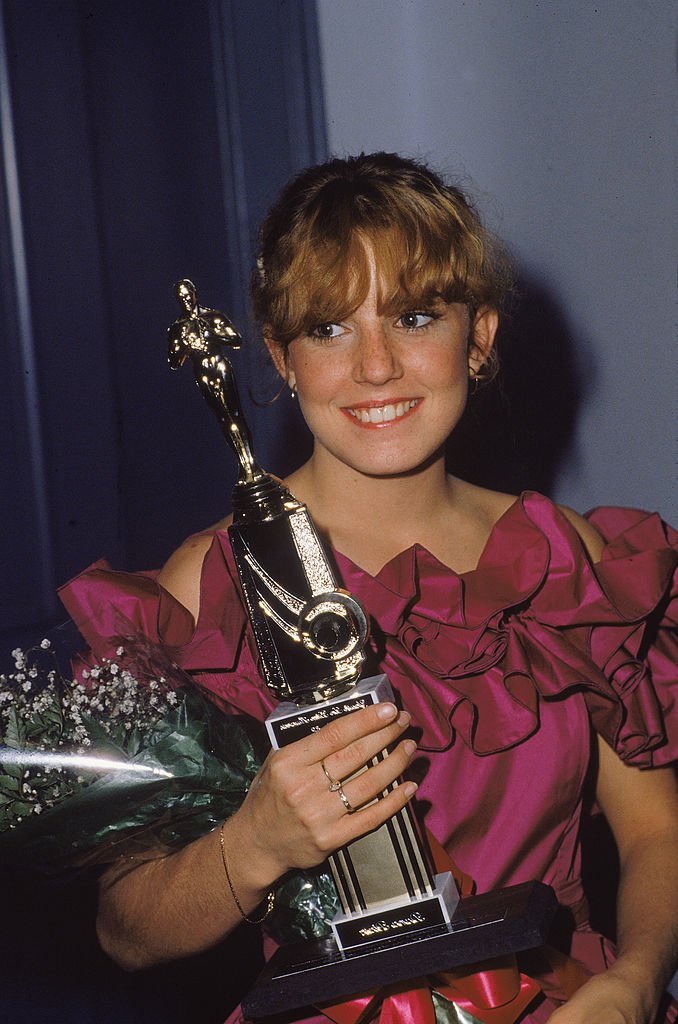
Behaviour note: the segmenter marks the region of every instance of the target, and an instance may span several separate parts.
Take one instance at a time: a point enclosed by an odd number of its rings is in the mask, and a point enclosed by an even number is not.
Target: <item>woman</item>
[[[102,885],[98,932],[104,949],[131,970],[212,946],[246,918],[265,916],[272,885],[289,869],[317,865],[335,848],[378,825],[415,794],[412,780],[375,805],[363,805],[409,767],[428,828],[481,891],[538,877],[552,885],[570,918],[569,952],[592,976],[580,987],[546,979],[547,996],[522,1019],[572,1024],[651,1024],[671,973],[678,941],[678,801],[663,717],[675,709],[676,680],[660,622],[676,561],[658,518],[608,509],[591,522],[535,494],[516,497],[479,488],[446,473],[443,449],[465,408],[469,384],[492,374],[499,312],[508,281],[501,253],[462,194],[426,168],[393,155],[377,154],[330,162],[307,171],[287,187],[265,223],[252,297],[274,365],[297,399],[314,439],[312,457],[286,481],[334,550],[344,585],[362,599],[372,616],[374,652],[399,692],[405,712],[388,705],[359,712],[269,757],[242,807],[223,827],[176,854],[107,873]],[[162,630],[152,638],[175,644],[179,662],[226,707],[262,718],[273,704],[259,677],[225,533],[228,520],[186,542],[160,571],[155,598]],[[622,872],[619,900],[619,954],[589,927],[580,874],[579,826],[590,783],[618,841]],[[392,756],[343,787],[356,814],[348,814],[325,776],[343,780],[387,744],[396,744]],[[411,722],[420,733],[419,754],[406,732]],[[135,579],[115,583],[130,596]],[[197,624],[186,632],[186,609]]]

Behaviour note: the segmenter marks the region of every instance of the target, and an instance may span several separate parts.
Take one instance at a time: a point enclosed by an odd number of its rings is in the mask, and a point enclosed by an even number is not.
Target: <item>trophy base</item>
[[[403,903],[401,898],[385,905],[355,914],[337,913],[331,923],[334,939],[338,950],[345,951],[367,946],[396,936],[400,940],[404,940],[416,932],[448,925],[459,902],[458,890],[450,871],[435,876],[435,885],[429,896],[415,898],[409,903]]]
[[[256,1021],[281,1012],[327,1003],[333,1003],[365,991],[536,947],[544,943],[557,906],[553,890],[543,883],[529,882],[461,900],[450,923],[404,935],[394,935],[384,940],[341,952],[332,938],[309,941],[281,948],[271,959],[242,1003],[245,1016]]]

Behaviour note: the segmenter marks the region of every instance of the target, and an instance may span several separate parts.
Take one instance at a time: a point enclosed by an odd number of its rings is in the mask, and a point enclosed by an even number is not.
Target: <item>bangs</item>
[[[273,338],[285,347],[294,339],[322,323],[343,321],[362,305],[370,290],[372,258],[377,271],[377,310],[380,315],[391,316],[419,307],[429,307],[436,303],[470,302],[473,292],[468,287],[465,270],[451,252],[449,239],[442,240],[418,231],[409,236],[398,226],[373,230],[357,228],[346,237],[315,239],[306,246],[301,247],[279,279],[278,301],[274,306],[277,315],[270,325]]]
[[[466,304],[472,316],[483,306],[498,308],[510,285],[510,268],[501,251],[463,194],[413,163],[380,154],[321,165],[296,178],[269,215],[262,229],[262,248],[258,273],[253,279],[252,292],[256,317],[266,324],[272,339],[284,348],[318,324],[343,321],[363,303],[370,289],[372,256],[376,267],[379,314],[392,315],[442,302]]]

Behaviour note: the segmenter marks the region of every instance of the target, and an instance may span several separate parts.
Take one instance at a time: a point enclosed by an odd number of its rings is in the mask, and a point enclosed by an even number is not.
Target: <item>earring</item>
[[[297,392],[296,383],[293,383],[289,385],[291,399],[294,400],[297,398]]]

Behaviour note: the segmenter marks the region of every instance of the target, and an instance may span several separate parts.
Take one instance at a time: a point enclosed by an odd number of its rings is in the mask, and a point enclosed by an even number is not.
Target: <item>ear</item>
[[[291,388],[294,384],[294,374],[290,369],[288,364],[287,351],[282,345],[273,338],[269,327],[265,324],[263,332],[264,341],[272,361],[279,375],[288,383]]]
[[[477,375],[490,358],[499,322],[499,315],[494,308],[487,306],[480,308],[477,312],[470,330],[468,354],[468,363],[471,376]]]

